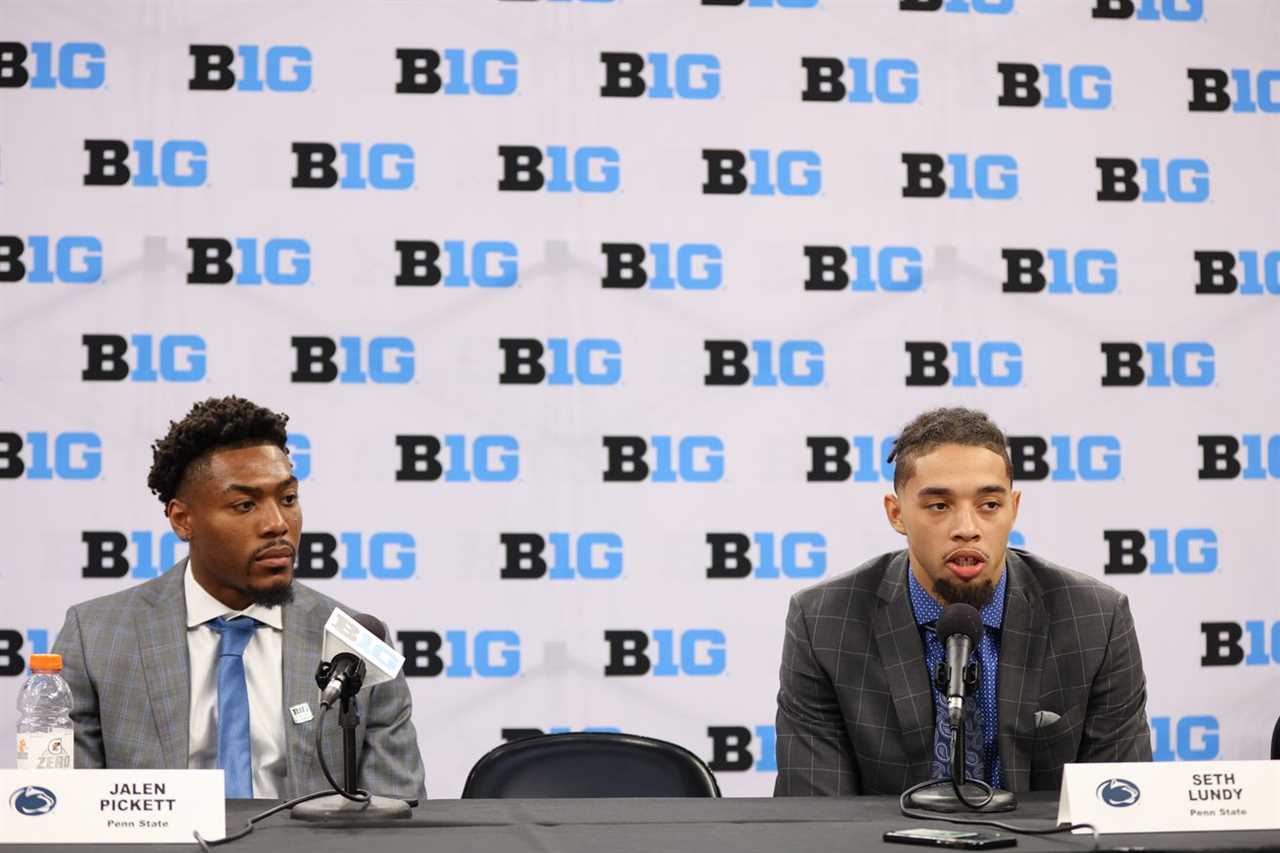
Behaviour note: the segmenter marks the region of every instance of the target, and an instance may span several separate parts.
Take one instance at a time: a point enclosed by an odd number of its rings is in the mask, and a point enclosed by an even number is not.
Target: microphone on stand
[[[316,752],[322,770],[335,792],[295,805],[290,817],[311,821],[342,820],[381,820],[410,817],[411,807],[407,801],[373,795],[359,788],[355,735],[359,720],[356,698],[362,687],[375,685],[393,679],[403,666],[404,657],[386,644],[387,630],[380,620],[365,614],[350,616],[336,607],[325,625],[322,652],[323,660],[317,669],[316,682],[321,691],[321,712],[316,724]],[[339,723],[343,738],[343,785],[339,785],[328,768],[321,742],[324,718],[335,702],[339,702]]]
[[[948,716],[951,726],[951,763],[949,776],[917,785],[904,794],[904,799],[913,807],[929,811],[948,813],[964,811],[998,812],[1016,809],[1016,799],[1011,792],[992,788],[984,780],[967,778],[965,759],[965,732],[964,699],[976,689],[979,680],[978,661],[970,659],[984,631],[979,612],[969,604],[953,603],[945,607],[937,622],[936,632],[945,649],[944,659],[939,665],[935,681],[936,687],[946,695]]]

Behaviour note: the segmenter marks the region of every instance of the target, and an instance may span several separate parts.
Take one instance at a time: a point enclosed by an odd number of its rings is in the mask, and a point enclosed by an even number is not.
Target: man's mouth
[[[987,564],[987,556],[981,552],[973,549],[961,549],[947,556],[944,564],[953,575],[962,580],[970,580],[979,575],[985,568]]]
[[[266,568],[277,570],[287,569],[293,565],[294,552],[291,548],[283,547],[272,547],[256,555],[254,559],[255,563]]]

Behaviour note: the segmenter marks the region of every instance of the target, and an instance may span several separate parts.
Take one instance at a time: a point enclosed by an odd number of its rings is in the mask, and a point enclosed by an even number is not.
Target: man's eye
[[[295,505],[298,500],[298,494],[289,494],[285,495],[282,501],[285,505],[290,506]]]
[[[241,512],[247,512],[253,509],[254,505],[253,501],[244,501],[236,504],[234,508]]]
[[[928,507],[929,509],[940,510],[946,510],[946,504],[940,502],[938,503],[929,504]]]
[[[994,510],[1000,508],[1001,504],[996,501],[989,501],[983,504],[983,506],[988,509]]]

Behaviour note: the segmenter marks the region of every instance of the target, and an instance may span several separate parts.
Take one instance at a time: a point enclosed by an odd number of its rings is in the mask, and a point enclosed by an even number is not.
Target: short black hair
[[[287,454],[287,415],[274,412],[236,395],[198,401],[181,421],[171,422],[168,433],[152,444],[153,462],[146,483],[166,507],[179,491],[188,468],[195,462],[214,450],[270,444],[279,447]]]
[[[896,440],[887,461],[896,461],[894,488],[897,493],[914,474],[914,466],[916,459],[931,452],[941,445],[952,444],[981,447],[991,450],[1003,459],[1008,477],[1013,480],[1013,467],[1004,433],[981,411],[960,407],[932,409],[923,413],[904,426]]]

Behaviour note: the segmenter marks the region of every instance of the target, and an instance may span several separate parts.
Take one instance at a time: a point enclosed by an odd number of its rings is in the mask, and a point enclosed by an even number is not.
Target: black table
[[[293,820],[283,813],[267,818],[247,837],[214,849],[230,853],[323,851],[367,853],[676,853],[852,853],[866,849],[908,853],[925,848],[885,844],[880,838],[886,830],[922,826],[945,827],[952,825],[901,817],[896,798],[865,797],[844,799],[793,798],[519,800],[434,800],[421,803],[410,820],[362,827],[317,826]],[[1280,831],[1100,836],[1101,850],[1280,850]],[[1019,808],[1002,819],[1048,827],[1056,818],[1056,797],[1051,794],[1021,795]],[[1020,836],[1015,851],[1081,851],[1091,849],[1091,837],[1063,835],[1042,837]],[[271,805],[270,801],[228,801],[228,830],[241,828],[248,817]],[[64,850],[79,853],[97,849],[120,850],[120,845],[5,846],[3,852]],[[194,850],[194,846],[156,845],[140,849],[157,853]]]

